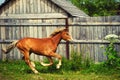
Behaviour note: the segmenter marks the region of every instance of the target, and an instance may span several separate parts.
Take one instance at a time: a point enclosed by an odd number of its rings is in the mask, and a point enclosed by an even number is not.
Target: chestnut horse
[[[35,69],[35,65],[34,63],[30,61],[30,54],[33,53],[34,53],[38,55],[46,56],[50,62],[49,64],[46,64],[42,62],[41,63],[40,61],[41,65],[45,66],[49,66],[53,64],[52,56],[53,57],[58,58],[59,61],[57,65],[55,65],[57,66],[55,67],[59,69],[61,65],[62,57],[58,54],[56,52],[57,47],[61,40],[62,39],[66,41],[71,41],[72,39],[73,38],[69,35],[68,30],[69,29],[65,29],[65,28],[63,29],[57,29],[49,36],[51,37],[45,38],[25,38],[18,40],[14,41],[6,47],[2,49],[3,52],[7,54],[8,53],[13,49],[16,47],[20,50],[19,51],[23,54],[23,58],[26,63],[31,69],[34,73],[38,73],[39,72]]]

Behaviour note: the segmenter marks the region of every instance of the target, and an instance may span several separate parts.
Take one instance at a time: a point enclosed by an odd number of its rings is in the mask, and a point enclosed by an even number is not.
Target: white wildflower
[[[114,34],[110,34],[105,36],[105,40],[114,39],[118,39],[120,37]]]

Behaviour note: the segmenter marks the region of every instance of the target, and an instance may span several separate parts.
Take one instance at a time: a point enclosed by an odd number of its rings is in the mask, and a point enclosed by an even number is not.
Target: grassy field
[[[66,66],[63,65],[60,70],[57,70],[54,65],[50,67],[45,67],[41,66],[38,62],[36,62],[36,66],[37,70],[41,73],[37,74],[34,74],[30,69],[25,63],[26,62],[19,60],[21,61],[4,61],[6,62],[0,61],[0,80],[120,80],[120,71],[119,67],[118,69],[112,69],[104,68],[104,69],[99,66],[92,66],[92,68],[90,69],[83,69],[74,71],[72,70],[64,70],[68,68],[62,69]]]

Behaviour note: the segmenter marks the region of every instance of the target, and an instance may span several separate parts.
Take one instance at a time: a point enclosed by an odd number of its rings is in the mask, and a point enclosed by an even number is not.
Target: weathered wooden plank
[[[110,26],[116,26],[114,25],[119,26],[120,24],[119,22],[113,22],[112,23],[110,22],[103,23],[103,22],[92,23],[94,22],[91,23],[87,22],[89,23],[82,22],[84,23],[74,23],[74,22],[68,25],[81,26],[85,26],[83,27],[92,26],[96,26],[94,27],[99,26],[107,26],[105,27]]]
[[[11,15],[12,11],[12,7],[9,7],[13,4],[12,3],[11,1],[8,5],[8,10],[9,8],[8,13],[10,13]]]
[[[4,26],[1,27],[1,31],[2,35],[1,33],[1,39],[5,39],[6,35],[5,37],[5,31],[6,33],[5,28]],[[6,60],[6,56],[2,51],[1,53],[2,59],[3,61]],[[1,44],[1,48],[2,48],[6,45],[3,44]]]
[[[57,17],[57,19],[61,18],[59,19],[66,18],[67,18],[67,16],[59,13],[46,13],[42,14],[6,14],[6,16],[0,16],[0,19],[56,19]]]
[[[15,25],[15,26],[19,25],[17,26],[21,25],[25,25],[28,26],[26,25],[37,26],[65,26],[65,23],[63,22],[57,22],[59,23],[55,22],[57,23],[53,22],[49,23],[45,22],[36,23],[32,22],[17,22],[19,23],[15,22],[6,22],[3,20],[4,21],[0,20],[3,22],[0,22],[0,25],[10,25],[8,26]],[[95,27],[97,26],[101,27],[101,28],[105,26],[106,27],[110,27],[111,26],[113,28],[112,26],[114,26],[114,30],[116,29],[116,26],[117,28],[120,24],[120,23],[116,23],[108,24],[110,23],[105,23],[95,24],[97,23],[89,24],[83,24],[85,25],[81,24],[78,24],[78,25],[70,23],[69,26],[76,27],[86,27],[90,26]],[[11,20],[15,20],[13,19],[8,19]],[[41,20],[40,18],[39,20]],[[63,20],[64,20],[64,19],[63,18]],[[33,19],[33,21],[34,21],[34,20]],[[92,27],[90,27],[90,28],[91,28]],[[114,31],[114,32],[115,32],[116,31]]]
[[[27,0],[20,0],[19,3],[19,11],[20,15],[22,13],[24,13],[24,2],[22,2]]]
[[[30,5],[29,3],[30,7],[29,5],[30,9],[30,12],[28,13],[34,13],[34,6],[33,2],[35,1],[31,0],[30,1]]]
[[[47,13],[48,11],[47,2],[49,1],[45,0],[44,1],[44,8],[45,12],[43,13]]]
[[[52,11],[51,7],[52,9],[52,5],[51,1],[47,0],[48,1],[47,4],[47,9],[48,7],[47,12],[49,13],[53,12]]]
[[[84,44],[109,44],[110,42],[106,40],[75,40],[71,42],[68,43],[73,44],[75,43],[76,45],[77,43]],[[15,40],[0,40],[0,43],[10,43]],[[32,31],[33,29],[34,28],[30,27],[30,31],[31,33],[30,36],[30,37],[34,37],[32,33],[34,32],[31,32]],[[115,44],[120,44],[120,40],[119,42],[115,42]],[[63,42],[63,44],[67,42],[63,41],[61,41],[62,44]],[[43,37],[47,36],[46,35],[45,33]],[[44,28],[43,31],[45,30]],[[42,34],[41,32],[40,34]]]
[[[26,7],[25,6],[26,10],[26,12],[25,10],[26,14],[29,14],[30,12],[30,0],[26,0],[26,5],[25,3]]]
[[[7,23],[0,22],[0,25],[3,26],[9,26],[7,25],[12,26],[18,26],[19,28],[20,24],[22,26],[27,26],[25,27],[30,26],[65,26],[65,23],[44,23],[46,22],[42,23],[38,23],[28,22],[24,22],[20,23],[22,22],[17,23],[13,22]],[[33,21],[34,21],[34,20],[33,19]]]
[[[36,0],[33,0],[34,12],[36,15],[38,12],[38,5],[41,5],[39,4],[37,5],[38,0],[34,1]]]
[[[15,14],[21,13],[20,12],[20,2],[19,4],[20,0],[16,3],[15,4]]]
[[[38,9],[37,7],[38,14],[39,13],[41,12],[41,3],[40,5],[41,0],[37,0]]]
[[[97,44],[95,44],[94,47],[95,61],[96,62],[98,62],[98,56],[99,52],[98,54],[98,48],[99,48]],[[93,35],[94,33],[94,40],[98,40],[98,34],[99,36],[98,31],[98,27],[95,27],[94,30]]]
[[[12,14],[15,14],[16,5],[14,0],[13,2],[12,0],[12,11],[13,9]]]
[[[105,40],[75,40],[72,42],[69,43],[76,43],[87,44],[87,43],[90,44],[106,44],[111,43],[109,41]],[[115,43],[118,44],[120,43],[120,41],[118,42]]]

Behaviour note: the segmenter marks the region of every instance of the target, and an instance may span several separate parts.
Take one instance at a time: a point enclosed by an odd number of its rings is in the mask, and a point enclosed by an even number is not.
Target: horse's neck
[[[59,32],[58,34],[52,37],[52,39],[56,46],[60,43],[61,39],[61,34]]]

